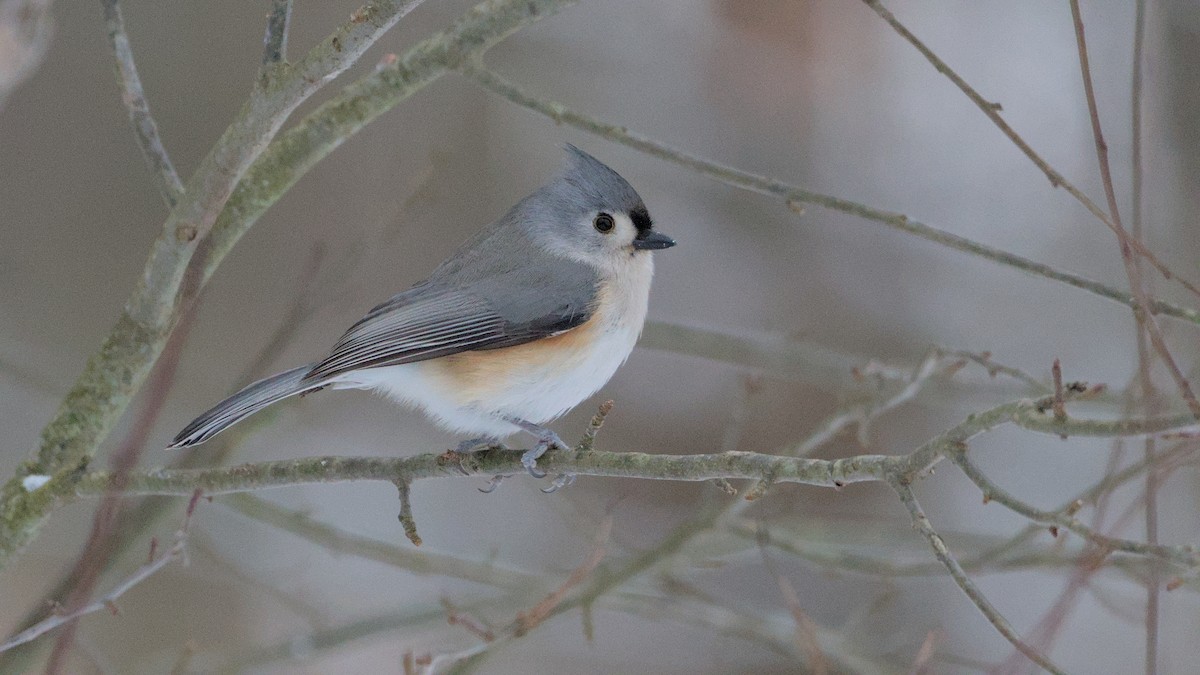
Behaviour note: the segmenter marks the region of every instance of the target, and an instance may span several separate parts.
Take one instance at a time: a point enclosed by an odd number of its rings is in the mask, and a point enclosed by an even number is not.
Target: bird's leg
[[[537,438],[539,443],[532,449],[527,451],[522,455],[521,462],[532,477],[543,478],[548,474],[537,468],[536,460],[555,445],[565,450],[570,448],[554,431],[536,424],[517,418],[504,418],[509,422]]]

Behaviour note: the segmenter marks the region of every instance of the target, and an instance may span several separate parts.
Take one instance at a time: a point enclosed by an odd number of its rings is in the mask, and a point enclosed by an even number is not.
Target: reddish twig
[[[88,539],[68,578],[73,579],[74,585],[64,602],[70,613],[88,605],[90,596],[113,555],[117,552],[114,538],[123,510],[124,498],[122,494],[128,475],[137,465],[145,449],[150,433],[162,410],[174,380],[177,368],[195,313],[188,312],[170,338],[148,381],[145,399],[131,429],[110,460],[110,467],[113,477],[113,485],[97,507]],[[59,635],[46,667],[47,675],[61,672],[73,642],[77,623],[71,621]]]
[[[103,610],[117,613],[116,601],[124,594],[155,574],[172,561],[185,558],[186,550],[187,531],[190,524],[191,516],[200,496],[197,490],[189,504],[183,523],[176,533],[175,543],[167,550],[160,555],[151,559],[132,574],[119,583],[107,594],[101,598],[86,605],[65,613],[56,613],[22,631],[0,645],[0,653],[29,642],[55,629],[67,624],[71,624],[80,617]],[[156,547],[156,542],[152,541],[152,549]]]
[[[1061,421],[1066,420],[1067,416],[1065,409],[1064,393],[1060,360],[1056,358],[1053,363],[1052,368],[1052,375],[1054,391],[1053,398],[1053,413],[1056,419]]]
[[[1144,243],[1142,212],[1143,206],[1142,113],[1143,72],[1146,0],[1136,0],[1131,83],[1131,197],[1132,206],[1131,231],[1135,242]],[[1156,675],[1158,659],[1159,615],[1161,573],[1157,566],[1153,566],[1148,573],[1146,590],[1147,598],[1145,612],[1145,675]],[[1144,458],[1149,466],[1145,481],[1145,529],[1148,543],[1158,544],[1158,514],[1157,489],[1159,485],[1155,438],[1147,438],[1144,442]],[[1152,415],[1157,409],[1156,391],[1153,384],[1145,332],[1139,329],[1137,335],[1138,373],[1145,411]]]
[[[973,88],[944,61],[910,31],[878,0],[863,0],[866,4],[882,18],[890,27],[915,48],[942,74],[958,87],[1047,178],[1053,187],[1061,187],[1120,237],[1122,230],[1114,212],[1111,217],[1076,186],[1070,182],[1033,149],[1007,122],[1000,113],[1003,106],[986,99]],[[1137,241],[1129,241],[1132,250],[1152,264],[1165,279],[1175,280],[1193,294],[1200,295],[1200,288],[1175,274],[1150,251]]]
[[[468,631],[484,642],[493,642],[496,638],[494,630],[483,621],[471,614],[460,610],[446,598],[442,598],[441,602],[446,611],[448,624],[453,625],[461,625]]]
[[[939,634],[937,630],[930,630],[917,653],[909,670],[910,675],[925,675],[930,672],[930,663],[934,655]]]
[[[809,669],[815,675],[826,675],[829,671],[829,664],[819,641],[816,624],[801,606],[798,594],[793,585],[778,569],[768,553],[769,534],[765,526],[758,529],[758,545],[767,572],[774,579],[782,597],[792,616],[795,624],[795,638],[797,645],[805,655]]]
[[[520,637],[536,627],[552,614],[554,610],[563,600],[570,590],[590,577],[605,555],[613,523],[612,516],[608,515],[603,519],[593,540],[593,546],[588,556],[561,585],[528,611],[519,613],[514,623],[513,636]]]
[[[1078,0],[1069,0],[1074,25],[1080,65],[1099,167],[1113,229],[1119,240],[1121,256],[1134,298],[1132,309],[1139,325],[1146,333],[1151,345],[1169,371],[1185,402],[1193,414],[1200,420],[1200,405],[1188,381],[1169,351],[1161,330],[1154,316],[1148,311],[1149,301],[1139,267],[1133,254],[1135,249],[1141,249],[1140,244],[1130,237],[1121,222],[1108,156],[1107,144],[1103,136],[1090,68],[1083,23]]]

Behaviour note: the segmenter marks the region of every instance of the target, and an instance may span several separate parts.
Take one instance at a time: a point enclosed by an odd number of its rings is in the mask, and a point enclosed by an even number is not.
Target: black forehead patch
[[[630,212],[631,221],[639,232],[643,232],[651,229],[653,224],[647,209],[643,206]]]

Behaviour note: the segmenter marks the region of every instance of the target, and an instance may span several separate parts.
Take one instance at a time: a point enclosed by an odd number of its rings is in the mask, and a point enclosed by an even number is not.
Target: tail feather
[[[200,444],[247,417],[276,402],[300,393],[319,389],[324,385],[308,383],[302,385],[301,381],[312,368],[311,364],[280,373],[252,384],[224,400],[191,422],[174,438],[168,449],[184,448]]]

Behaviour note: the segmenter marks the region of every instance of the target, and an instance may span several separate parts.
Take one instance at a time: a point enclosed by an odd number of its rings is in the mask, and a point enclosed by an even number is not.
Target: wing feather
[[[328,355],[305,375],[304,383],[322,382],[354,370],[411,363],[470,350],[493,349],[516,345],[564,332],[585,322],[592,314],[591,303],[595,296],[595,283],[588,279],[585,284],[573,284],[557,297],[534,289],[519,316],[505,315],[503,303],[494,302],[481,294],[454,287],[435,287],[421,285],[397,295],[375,308],[345,333]]]

